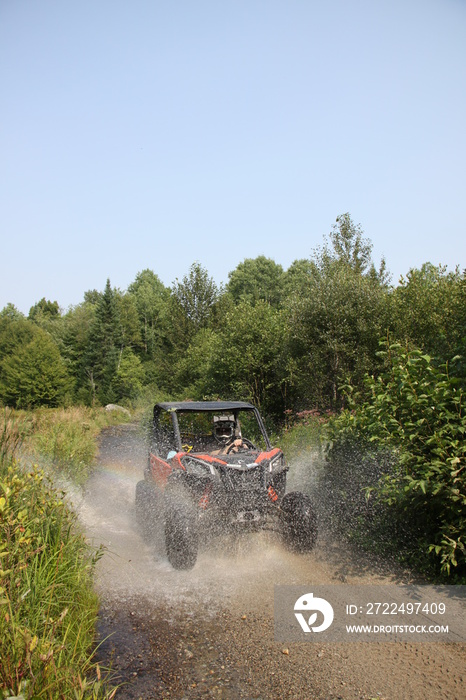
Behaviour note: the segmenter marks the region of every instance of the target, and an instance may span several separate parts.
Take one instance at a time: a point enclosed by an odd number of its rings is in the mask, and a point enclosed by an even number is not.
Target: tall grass
[[[19,446],[21,445],[28,430],[28,426],[26,420],[18,420],[17,414],[8,408],[3,408],[0,423],[0,469],[5,465],[10,464]]]
[[[96,459],[98,447],[96,439],[103,427],[129,420],[125,414],[84,407],[75,407],[64,409],[40,409],[28,414],[22,419],[30,422],[29,434],[25,443],[25,448],[40,464],[56,473],[63,475],[80,486],[85,482]]]
[[[24,432],[25,417],[21,416],[16,423],[13,414],[5,412],[0,430],[0,452],[2,459],[0,466],[0,697],[14,696],[27,700],[43,698],[49,700],[84,700],[113,697],[115,691],[106,690],[99,667],[91,661],[98,607],[98,600],[92,588],[93,569],[99,554],[91,551],[79,529],[74,515],[64,502],[63,493],[51,487],[43,472],[37,469],[22,471],[15,461],[15,453]]]

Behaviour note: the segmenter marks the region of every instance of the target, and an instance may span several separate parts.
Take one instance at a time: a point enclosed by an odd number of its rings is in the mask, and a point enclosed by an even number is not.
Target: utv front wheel
[[[188,494],[181,489],[167,490],[165,497],[165,541],[167,557],[169,561],[175,569],[190,569],[196,564],[198,549],[198,539],[197,514],[195,506]]]
[[[287,545],[296,551],[306,552],[312,550],[315,544],[317,537],[317,519],[309,497],[302,493],[298,492],[292,492],[285,495],[282,500],[280,507],[282,518],[282,528],[284,539]]]

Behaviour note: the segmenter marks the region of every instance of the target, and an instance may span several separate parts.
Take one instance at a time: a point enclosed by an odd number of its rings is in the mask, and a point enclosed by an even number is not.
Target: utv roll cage
[[[167,412],[171,414],[173,433],[175,444],[171,446],[178,451],[182,451],[182,440],[177,415],[181,413],[187,413],[191,412],[196,413],[202,412],[211,413],[232,413],[237,421],[239,411],[249,411],[253,413],[268,450],[272,448],[266,429],[261,416],[257,408],[253,405],[246,402],[222,401],[204,401],[200,402],[192,401],[184,401],[180,402],[164,402],[154,405],[153,422],[154,436],[158,442],[162,443],[167,441],[168,436],[163,431],[160,421],[161,412]]]

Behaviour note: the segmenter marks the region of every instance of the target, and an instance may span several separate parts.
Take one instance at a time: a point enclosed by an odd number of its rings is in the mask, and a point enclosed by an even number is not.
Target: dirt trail
[[[371,698],[423,700],[462,699],[466,696],[466,650],[464,645],[387,643],[299,644],[283,645],[274,641],[273,620],[274,584],[303,584],[409,582],[399,571],[396,575],[379,563],[351,555],[346,549],[321,539],[314,553],[302,556],[289,553],[273,535],[260,533],[244,538],[239,544],[225,538],[201,552],[196,566],[190,571],[174,571],[159,548],[146,545],[139,535],[134,512],[134,491],[147,458],[144,441],[133,425],[106,430],[102,438],[98,466],[79,504],[80,516],[90,539],[97,545],[103,544],[107,550],[97,569],[97,587],[102,599],[100,634],[104,640],[99,653],[103,665],[111,663],[121,687],[116,699],[135,700],[216,698],[223,700],[274,700],[280,698],[293,700]]]

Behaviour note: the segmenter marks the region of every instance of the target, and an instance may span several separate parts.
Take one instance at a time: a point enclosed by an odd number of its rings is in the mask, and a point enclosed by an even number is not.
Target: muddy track
[[[103,665],[112,665],[115,680],[122,685],[115,698],[122,700],[135,700],[216,698],[223,700],[243,700],[370,698],[424,700],[465,698],[466,652],[464,645],[435,643],[413,644],[396,643],[300,644],[281,645],[273,640],[273,597],[275,584],[304,584],[409,582],[408,575],[368,558],[354,555],[337,543],[321,538],[314,552],[301,556],[288,552],[273,535],[260,533],[243,538],[239,543],[225,538],[203,550],[193,571],[173,571],[160,547],[146,545],[139,535],[134,512],[134,489],[147,459],[144,440],[133,425],[109,429],[102,435],[98,465],[77,507],[90,541],[106,548],[97,570],[97,588],[102,600],[99,628],[102,643],[98,656]]]

